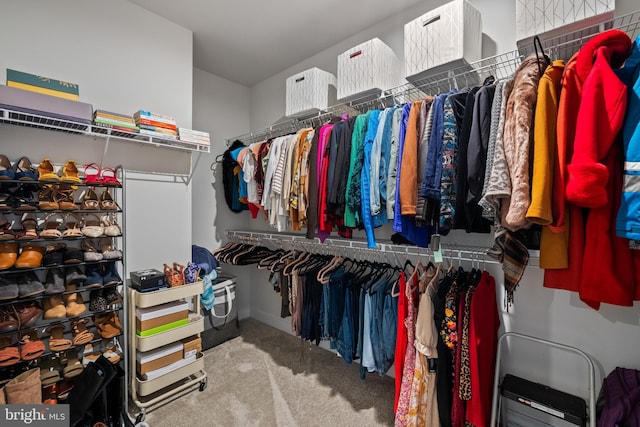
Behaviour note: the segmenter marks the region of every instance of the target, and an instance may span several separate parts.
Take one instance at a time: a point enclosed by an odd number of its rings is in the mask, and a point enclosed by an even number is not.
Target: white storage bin
[[[336,101],[336,77],[332,74],[323,70],[314,67],[286,79],[286,106],[285,115],[288,117],[302,116],[325,110]]]
[[[613,18],[613,14],[615,10],[615,0],[516,0],[516,38],[519,42],[537,35],[560,29],[570,32],[580,28],[593,25]]]
[[[395,87],[400,84],[401,70],[400,61],[390,47],[377,38],[375,38],[346,51],[338,56],[337,72],[337,96],[339,100],[344,101],[368,95]]]
[[[478,61],[482,58],[482,21],[480,12],[466,0],[454,0],[423,15],[405,25],[404,30],[405,72],[407,80],[414,81],[419,79],[430,73],[437,72],[445,67],[450,68]]]

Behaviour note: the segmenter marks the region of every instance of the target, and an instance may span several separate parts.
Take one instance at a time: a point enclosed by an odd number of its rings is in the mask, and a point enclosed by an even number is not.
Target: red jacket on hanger
[[[580,269],[579,293],[582,300],[596,310],[601,302],[626,306],[633,304],[635,286],[634,277],[633,258],[626,239],[615,236],[615,222],[622,189],[622,144],[619,136],[626,109],[626,86],[615,74],[614,69],[621,66],[630,53],[631,41],[627,34],[618,30],[610,30],[595,36],[582,47],[576,59],[576,74],[583,84],[577,119],[573,153],[567,166],[566,201],[574,207],[587,208],[583,239],[573,234],[581,232],[572,226],[569,238],[570,254],[577,244],[584,242],[582,263],[578,264],[569,259],[569,270]]]

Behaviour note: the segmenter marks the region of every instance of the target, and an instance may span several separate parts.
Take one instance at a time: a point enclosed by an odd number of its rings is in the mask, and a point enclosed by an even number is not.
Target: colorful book
[[[94,113],[94,117],[100,117],[109,119],[113,119],[122,121],[129,122],[133,124],[135,123],[132,117],[122,114],[114,113],[102,110],[95,110]]]
[[[134,130],[138,128],[136,125],[116,120],[100,118],[93,119],[95,123],[107,124],[108,125],[119,126],[127,128],[134,129]]]
[[[111,125],[97,122],[93,125],[100,127],[108,128],[117,131],[131,133],[137,133],[139,129],[137,127],[135,128],[121,127],[123,126]]]
[[[180,135],[184,134],[187,135],[191,135],[200,136],[204,137],[209,138],[210,135],[209,132],[200,131],[184,128],[178,128]]]
[[[78,95],[71,94],[64,92],[49,89],[36,86],[29,85],[17,82],[12,81],[8,81],[7,86],[30,91],[47,95],[51,96],[55,96],[61,98],[74,101],[78,101],[79,99]]]
[[[178,136],[164,134],[149,130],[145,129],[139,129],[140,134],[154,137],[164,139],[169,139],[176,140]]]
[[[177,132],[174,130],[147,125],[141,123],[137,126],[140,128],[158,132],[159,133],[167,134],[172,135],[177,135]]]
[[[7,69],[7,85],[11,82],[34,86],[55,91],[67,93],[73,95],[79,96],[79,88],[77,84],[57,80],[46,77],[14,70],[10,69]]]
[[[173,125],[156,121],[143,119],[137,119],[136,118],[135,123],[139,125],[145,125],[154,127],[159,128],[168,129],[173,131],[177,131],[177,126],[175,124]]]
[[[134,113],[134,117],[137,116],[142,116],[155,117],[156,120],[161,121],[173,122],[174,123],[176,122],[175,118],[169,116],[156,113],[153,113],[149,111],[141,110],[139,110]]]

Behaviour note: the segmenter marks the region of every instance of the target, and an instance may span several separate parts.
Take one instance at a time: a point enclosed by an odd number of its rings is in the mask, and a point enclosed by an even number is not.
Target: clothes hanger
[[[543,75],[546,69],[551,63],[549,56],[545,53],[539,36],[535,36],[533,41],[536,58],[537,63],[540,75],[541,76]],[[544,70],[540,64],[540,57],[542,54],[542,58],[545,62]],[[540,49],[540,51],[537,50]]]

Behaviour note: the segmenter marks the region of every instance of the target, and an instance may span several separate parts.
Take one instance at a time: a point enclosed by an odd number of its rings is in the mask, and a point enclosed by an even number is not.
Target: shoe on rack
[[[122,302],[122,297],[115,286],[108,288],[104,290],[104,298],[105,298],[108,305],[117,304],[123,303]]]
[[[103,272],[103,264],[88,264],[85,268],[85,272],[86,276],[84,288],[89,288],[102,287],[104,283],[103,275],[102,270]]]
[[[47,271],[47,273],[44,285],[45,285],[45,295],[51,295],[60,294],[65,291],[64,280],[61,268],[54,268]]]
[[[7,156],[3,154],[0,154],[0,180],[11,180],[15,179],[15,175],[12,169],[11,163]]]
[[[116,173],[115,169],[111,168],[103,168],[101,172],[101,174],[102,180],[105,185],[116,186],[120,187],[121,185],[116,176]]]
[[[20,342],[20,356],[22,360],[32,360],[36,359],[42,355],[45,351],[45,346],[43,341],[39,339],[35,330],[30,330],[22,333],[22,338]]]
[[[62,294],[43,299],[44,316],[43,314],[43,319],[57,319],[66,318],[67,314]]]
[[[71,267],[65,267],[65,284],[70,285],[82,286],[87,277],[81,270],[78,266],[73,266]]]
[[[67,284],[65,288],[65,292],[70,292],[74,293],[65,294],[63,297],[66,308],[66,317],[75,317],[85,313],[87,309],[83,301],[81,294],[73,291],[76,291],[77,289],[76,285],[71,285]]]
[[[28,244],[23,247],[21,252],[15,263],[15,268],[36,268],[42,265],[43,256],[46,248],[41,246],[30,244]]]
[[[16,237],[16,233],[11,229],[12,223],[10,222],[0,213],[0,241],[14,240]]]
[[[37,218],[34,213],[24,213],[21,219],[22,230],[17,233],[18,240],[28,240],[37,239],[39,236],[37,231],[38,225]]]
[[[93,189],[89,188],[86,191],[83,197],[80,209],[85,210],[98,210],[100,205],[99,204],[98,197]]]
[[[19,245],[15,242],[8,243],[0,243],[0,270],[8,269],[14,266],[16,261],[18,257],[18,251]]]
[[[76,163],[72,160],[68,160],[64,166],[60,170],[58,174],[61,182],[70,183],[81,183],[81,179],[79,177],[79,172]]]
[[[82,237],[83,234],[80,228],[80,220],[76,214],[72,213],[68,213],[65,218],[64,223],[66,228],[64,232],[62,233],[62,237],[67,238],[78,237]]]
[[[96,247],[93,244],[89,239],[84,239],[81,244],[81,246],[84,252],[84,262],[94,262],[99,261],[103,259],[103,254],[97,251]]]
[[[118,335],[122,332],[122,326],[115,311],[102,315],[96,315],[95,317],[94,324],[97,328],[100,336],[107,339],[112,338]]]
[[[46,246],[44,255],[43,256],[42,264],[46,267],[51,266],[62,265],[64,261],[64,255],[66,251],[66,244],[61,242],[59,243],[51,244]]]
[[[11,335],[0,337],[0,367],[12,366],[20,361],[20,355],[18,347],[13,345],[13,340]]]
[[[54,171],[54,167],[52,162],[47,158],[43,159],[38,167],[39,179],[42,182],[59,182],[59,177]]]
[[[28,158],[24,156],[14,163],[13,170],[15,175],[15,179],[22,181],[38,181],[38,171]]]
[[[106,310],[108,305],[107,299],[104,295],[104,289],[97,289],[90,292],[90,299],[89,310],[93,312],[101,312]]]
[[[88,343],[94,339],[94,334],[87,329],[87,324],[89,320],[85,318],[73,322],[71,326],[73,334],[73,345],[83,345]]]
[[[19,291],[17,282],[11,278],[5,277],[0,277],[0,301],[5,301],[15,299],[19,297]]]
[[[26,184],[22,183],[11,195],[13,205],[15,210],[20,211],[34,211],[37,209],[37,205],[33,198],[33,192],[38,190],[33,188],[35,184]]]
[[[19,323],[13,306],[0,306],[0,333],[5,333],[15,331],[19,329]]]
[[[95,163],[91,163],[84,166],[84,178],[85,184],[103,184],[103,180],[101,176],[101,170],[99,166]]]
[[[63,264],[78,264],[83,262],[84,256],[83,251],[74,248],[69,247],[63,254]]]
[[[29,271],[22,274],[18,275],[17,279],[19,291],[19,297],[22,298],[38,295],[45,292],[45,289],[42,283],[39,279],[34,271]]]
[[[59,204],[56,200],[56,196],[58,189],[58,185],[54,184],[49,184],[47,185],[43,185],[38,194],[38,206],[40,210],[56,210],[60,208]]]
[[[40,238],[53,239],[62,237],[62,233],[60,229],[64,221],[63,217],[58,213],[50,213],[45,217],[44,222],[43,229],[40,234]]]
[[[48,327],[45,331],[50,334],[49,343],[49,348],[52,352],[56,352],[65,351],[72,347],[73,343],[71,340],[64,338],[65,326],[62,324],[56,324]]]
[[[122,283],[122,280],[117,270],[115,261],[110,263],[106,264],[104,272],[103,281],[104,285],[106,286],[110,285],[114,285]]]
[[[75,354],[71,354],[73,355],[68,355],[66,367],[63,370],[63,376],[67,379],[74,378],[80,375],[84,371],[84,367]]]
[[[37,302],[33,301],[32,302],[18,303],[12,305],[14,314],[13,315],[17,320],[19,324],[20,328],[24,328],[29,327],[35,323],[38,318],[42,315],[43,311]]]
[[[74,196],[76,187],[68,185],[60,185],[56,192],[54,196],[54,201],[58,203],[60,209],[66,211],[79,209],[75,202]]]
[[[100,209],[105,210],[117,210],[118,208],[117,204],[116,204],[111,195],[108,189],[104,189],[100,196],[100,202],[99,200],[100,208]]]
[[[35,368],[25,371],[5,384],[6,403],[11,404],[29,405],[42,403],[42,393],[40,377],[40,368]]]
[[[122,354],[122,349],[119,342],[117,338],[111,339],[106,339],[102,341],[102,346],[104,350],[102,354],[107,360],[113,364],[117,363],[121,360]]]
[[[112,237],[106,238],[101,238],[98,243],[102,254],[105,259],[121,259],[123,255],[121,250],[116,249]]]

